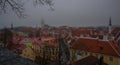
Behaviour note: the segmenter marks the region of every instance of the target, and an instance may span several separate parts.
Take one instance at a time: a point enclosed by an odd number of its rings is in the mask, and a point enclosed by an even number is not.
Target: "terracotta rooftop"
[[[80,60],[78,60],[73,62],[72,65],[97,65],[99,63],[99,59],[98,59],[93,56],[89,56],[84,58]],[[105,63],[104,63],[101,65],[109,65]]]
[[[13,36],[13,40],[12,38],[14,44],[18,44],[18,42],[22,40],[24,37],[22,36]]]
[[[120,48],[115,42],[111,41],[104,41],[96,39],[82,38],[77,39],[75,42],[72,43],[71,48],[82,51],[84,51],[88,52],[101,54],[106,55],[118,57],[120,57]]]
[[[21,51],[26,48],[26,45],[22,44],[9,44],[8,47],[9,50],[16,51]]]
[[[55,40],[57,38],[53,37],[42,37],[41,39],[42,41],[46,41]]]
[[[27,42],[32,42],[34,44],[41,45],[42,44],[40,40],[38,39],[40,38],[23,38],[19,43],[19,44],[23,44]]]
[[[51,47],[53,47],[58,46],[58,42],[59,43],[57,38],[53,37],[45,37],[47,38],[42,38],[40,39],[44,42],[47,42],[47,45]]]
[[[77,29],[72,31],[72,36],[80,36],[81,34],[84,35],[90,35],[88,36],[97,35],[101,35],[101,31],[99,30],[95,30],[83,29]],[[103,32],[105,33],[104,30]]]

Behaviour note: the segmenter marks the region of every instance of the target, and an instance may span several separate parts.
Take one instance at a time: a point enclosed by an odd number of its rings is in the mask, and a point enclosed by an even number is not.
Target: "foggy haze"
[[[17,17],[14,13],[14,12],[11,11],[6,14],[4,14],[0,15],[0,28],[3,28],[4,26],[9,27],[12,22],[14,26],[31,26],[35,27],[36,25],[39,26],[42,18],[43,20],[44,18],[45,23],[52,26],[60,26],[64,25],[73,26],[78,26],[76,27],[81,26],[79,27],[84,26],[107,26],[109,21],[109,17],[111,17],[112,21],[112,24],[115,25],[120,25],[120,0],[53,0],[54,4],[55,3],[53,7],[54,7],[55,11],[53,11],[49,10],[49,6],[46,5],[44,6],[37,5],[36,7],[34,6],[32,1],[28,1],[25,5],[24,8],[25,6],[25,13],[29,16],[25,19],[21,19]]]

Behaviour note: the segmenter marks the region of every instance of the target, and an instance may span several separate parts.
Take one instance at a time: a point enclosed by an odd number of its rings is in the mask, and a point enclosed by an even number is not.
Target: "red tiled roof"
[[[26,42],[32,42],[33,39],[29,38],[25,38],[23,39],[18,43],[20,44],[24,44]]]
[[[89,56],[84,58],[83,59],[72,62],[72,65],[97,65],[99,63],[99,59],[98,59],[93,56]],[[103,62],[103,65],[109,65],[107,64]]]
[[[58,39],[54,37],[47,37],[42,39],[44,40],[42,41],[47,42],[47,45],[51,47],[54,47],[58,45]]]
[[[8,46],[8,50],[9,49],[13,51],[19,51],[17,50],[22,51],[25,47],[26,49],[26,45],[22,44],[9,44]]]
[[[20,40],[24,38],[23,36],[13,36],[13,40],[12,38],[14,44],[18,44]]]
[[[81,34],[84,35],[100,35],[101,34],[100,31],[96,30],[83,29],[78,29],[76,30],[72,30],[72,36],[80,36]]]
[[[33,41],[33,43],[40,46],[42,43],[38,38],[34,38]]]
[[[72,48],[77,50],[89,52],[93,53],[97,53],[107,55],[113,56],[120,57],[120,49],[116,43],[114,42],[108,41],[104,41],[96,39],[80,38],[74,42],[71,47]]]
[[[113,34],[115,34],[120,31],[120,28],[114,28],[112,31]]]
[[[41,45],[41,41],[37,38],[26,38],[22,39],[19,43],[19,44],[23,44],[27,42],[32,42],[34,44]]]

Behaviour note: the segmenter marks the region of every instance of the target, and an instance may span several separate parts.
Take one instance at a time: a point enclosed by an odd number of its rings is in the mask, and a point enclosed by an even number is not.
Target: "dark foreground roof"
[[[78,60],[73,62],[72,65],[98,65],[99,64],[99,60],[95,57],[93,56],[89,56],[84,58],[80,60]],[[109,65],[103,62],[103,64],[101,65]]]
[[[24,58],[21,57],[11,51],[9,51],[9,50],[4,48],[0,48],[0,65],[38,65],[36,64],[31,60]]]

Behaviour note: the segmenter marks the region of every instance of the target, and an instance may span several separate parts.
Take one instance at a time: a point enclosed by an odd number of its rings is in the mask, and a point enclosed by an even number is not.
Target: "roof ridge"
[[[117,49],[116,51],[116,48],[112,45],[110,41],[107,42],[110,44],[111,48],[112,47],[119,57],[120,57],[120,53],[119,53]]]

